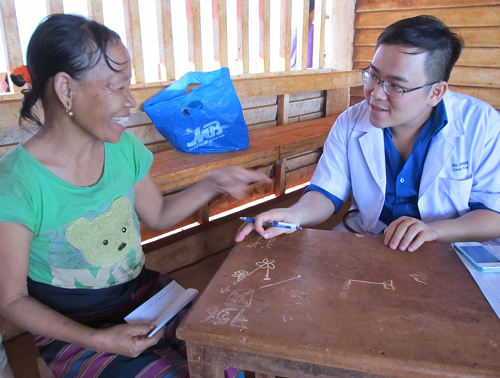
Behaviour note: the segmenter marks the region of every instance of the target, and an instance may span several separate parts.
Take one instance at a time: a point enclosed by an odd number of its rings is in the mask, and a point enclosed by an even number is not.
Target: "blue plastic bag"
[[[249,144],[248,128],[244,120],[241,105],[231,80],[228,68],[225,67],[211,72],[190,72],[186,74],[151,99],[144,103],[144,109],[159,132],[179,151],[197,154],[215,153],[248,148]],[[188,86],[193,83],[202,85],[186,93]]]

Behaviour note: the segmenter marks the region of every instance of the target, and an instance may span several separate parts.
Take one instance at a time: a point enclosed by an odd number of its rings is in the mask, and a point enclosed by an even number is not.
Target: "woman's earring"
[[[67,108],[66,111],[66,115],[70,117],[73,117],[74,114],[71,110],[71,108]]]

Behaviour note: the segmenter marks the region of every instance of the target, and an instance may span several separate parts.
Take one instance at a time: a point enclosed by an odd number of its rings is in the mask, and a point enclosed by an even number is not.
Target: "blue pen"
[[[266,222],[263,223],[264,226],[271,226],[289,229],[295,230],[299,230],[303,228],[294,224],[282,222],[273,221],[272,223]],[[255,223],[255,222],[254,218],[246,217],[240,217],[238,218],[242,220],[251,223]]]

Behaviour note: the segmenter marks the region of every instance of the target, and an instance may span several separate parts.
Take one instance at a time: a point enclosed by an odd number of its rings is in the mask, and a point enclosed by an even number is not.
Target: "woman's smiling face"
[[[136,102],[133,98],[130,91],[130,81],[132,73],[129,53],[123,44],[117,40],[108,42],[107,53],[111,65],[116,71],[112,70],[106,63],[102,56],[97,65],[87,72],[84,79],[75,85],[75,94],[72,101],[73,121],[94,137],[105,142],[115,143],[119,141],[122,133],[125,129],[125,122],[130,113],[130,109],[136,107]]]

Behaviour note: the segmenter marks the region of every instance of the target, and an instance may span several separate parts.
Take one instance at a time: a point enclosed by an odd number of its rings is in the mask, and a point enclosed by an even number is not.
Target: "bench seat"
[[[254,130],[250,130],[250,146],[247,150],[233,151],[215,154],[199,155],[189,154],[171,150],[160,152],[154,154],[154,161],[150,171],[151,175],[162,192],[170,191],[199,181],[203,175],[214,169],[235,165],[239,165],[246,168],[252,168],[272,163],[301,153],[318,149],[322,147],[332,126],[338,115],[321,118],[301,122]]]

